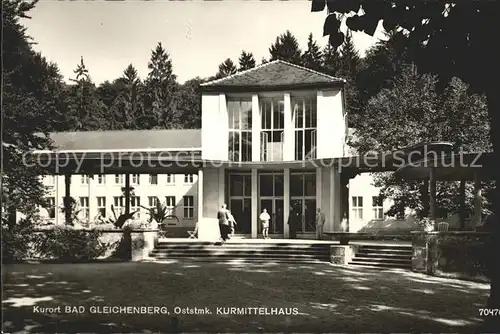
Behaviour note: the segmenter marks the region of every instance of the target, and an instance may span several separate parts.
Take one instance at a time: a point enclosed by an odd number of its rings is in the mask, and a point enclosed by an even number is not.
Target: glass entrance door
[[[316,206],[316,198],[291,198],[291,206],[294,208],[295,212],[298,212],[301,218],[301,223],[299,226],[300,230],[297,232],[315,232]]]
[[[247,234],[251,234],[251,199],[241,198],[233,198],[230,200],[230,204],[229,208],[237,224],[235,227],[235,233]]]
[[[259,213],[259,217],[265,207],[271,218],[269,226],[269,234],[280,234],[284,233],[283,225],[284,221],[283,208],[284,203],[283,198],[262,198],[262,196],[260,200]],[[258,234],[262,233],[262,225],[259,220]]]

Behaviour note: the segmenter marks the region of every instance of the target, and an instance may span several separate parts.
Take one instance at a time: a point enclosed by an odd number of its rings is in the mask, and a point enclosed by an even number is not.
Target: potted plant
[[[431,232],[435,230],[435,222],[429,218],[427,217],[423,217],[418,223],[421,228],[426,232]]]
[[[166,204],[162,204],[158,200],[155,207],[150,208],[142,206],[142,208],[148,210],[149,214],[149,220],[148,222],[153,229],[158,229],[156,228],[164,229],[164,221],[171,218],[175,219],[179,222],[178,216],[169,213],[169,208]]]

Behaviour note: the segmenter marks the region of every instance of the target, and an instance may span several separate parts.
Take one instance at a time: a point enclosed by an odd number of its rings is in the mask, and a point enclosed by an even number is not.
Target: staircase
[[[150,254],[151,257],[160,260],[175,259],[208,262],[223,262],[227,261],[258,262],[266,263],[271,262],[296,263],[320,263],[329,262],[330,258],[330,246],[326,243],[321,244],[315,243],[298,243],[276,242],[269,240],[246,242],[244,240],[230,241],[224,244],[211,242],[169,242],[167,239],[159,241],[156,247]]]
[[[360,245],[360,247],[349,265],[374,268],[383,268],[390,269],[388,268],[411,269],[412,267],[412,245]]]

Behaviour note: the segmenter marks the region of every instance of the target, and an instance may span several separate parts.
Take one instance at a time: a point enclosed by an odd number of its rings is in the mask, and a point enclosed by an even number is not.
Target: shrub
[[[31,247],[33,240],[33,221],[29,218],[19,220],[16,224],[10,225],[2,219],[2,262],[16,262],[30,257],[31,253]]]
[[[99,257],[105,254],[109,247],[109,245],[100,241],[101,232],[94,230],[78,230],[67,227],[57,227],[52,230],[37,235],[37,238],[35,247],[39,253],[49,258],[65,261],[88,261]]]

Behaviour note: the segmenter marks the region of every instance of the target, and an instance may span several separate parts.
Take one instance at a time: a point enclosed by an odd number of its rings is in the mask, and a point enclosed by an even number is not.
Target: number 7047
[[[482,316],[499,316],[500,314],[500,309],[495,309],[481,308],[483,309],[479,309],[479,315]]]

